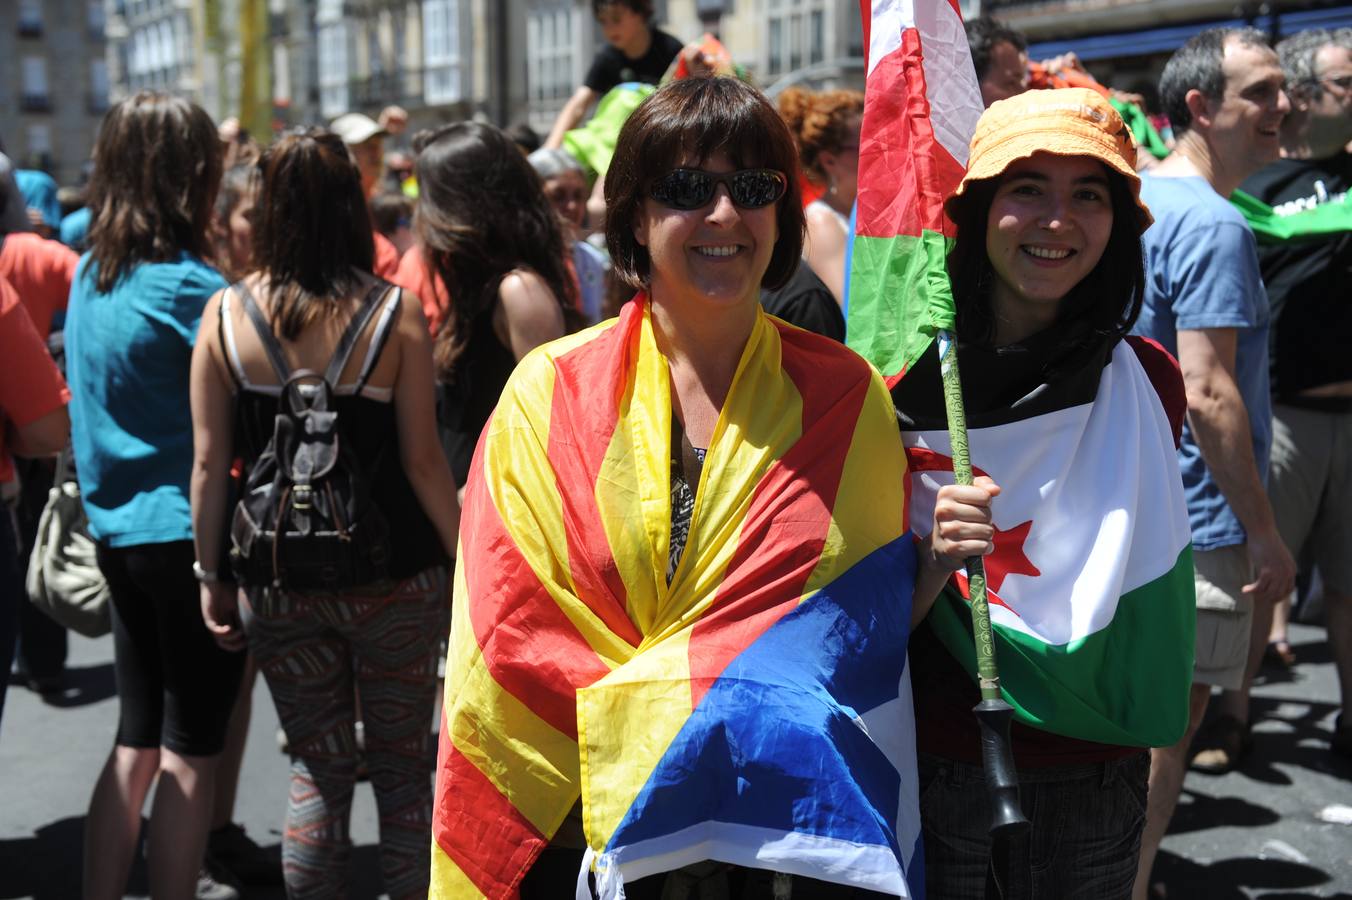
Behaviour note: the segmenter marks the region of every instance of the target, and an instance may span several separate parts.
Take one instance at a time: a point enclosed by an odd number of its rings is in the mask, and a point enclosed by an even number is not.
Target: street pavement
[[[1352,825],[1321,821],[1319,813],[1340,806],[1352,809],[1352,763],[1331,755],[1326,748],[1337,705],[1337,687],[1322,629],[1293,624],[1291,637],[1299,659],[1292,671],[1266,671],[1255,691],[1255,708],[1262,721],[1255,728],[1255,748],[1241,771],[1218,777],[1189,773],[1171,833],[1165,840],[1155,877],[1168,885],[1170,900],[1224,900],[1259,897],[1275,900],[1340,897],[1352,900]],[[111,639],[90,640],[71,636],[72,680],[77,689],[61,707],[47,705],[19,685],[10,686],[0,736],[0,899],[65,900],[79,896],[83,820],[92,786],[109,750],[116,725]],[[261,678],[254,688],[254,709],[235,817],[264,846],[278,845],[287,792],[287,761],[276,744],[277,719]],[[375,805],[368,783],[358,787],[352,818],[354,852],[350,898],[358,900],[380,896]],[[128,888],[129,897],[147,897],[145,871],[138,861]],[[281,898],[280,890],[246,894],[258,898]]]

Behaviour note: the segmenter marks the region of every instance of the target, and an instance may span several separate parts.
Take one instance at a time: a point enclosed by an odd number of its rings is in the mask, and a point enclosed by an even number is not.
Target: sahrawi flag
[[[892,402],[877,372],[824,339],[759,315],[708,448],[682,554],[670,580],[672,407],[667,363],[657,349],[648,303],[640,296],[618,318],[540,348],[524,359],[507,385],[482,439],[468,480],[461,528],[433,824],[432,897],[512,897],[546,845],[589,849],[601,897],[623,897],[623,882],[713,859],[909,897],[920,877],[918,796],[912,708],[906,657],[915,552],[905,521],[907,481]],[[550,884],[550,896],[569,897],[573,885]],[[584,878],[577,896],[591,898]]]
[[[986,569],[1002,689],[1020,721],[1055,733],[1111,744],[1157,746],[1175,742],[1186,724],[1195,625],[1190,536],[1172,432],[1162,404],[1131,341],[1065,358],[1053,384],[1027,384],[1028,393],[1000,391],[1013,363],[965,347],[959,355],[965,383],[970,455],[978,474],[989,474],[1004,489],[992,508],[997,536]],[[954,479],[934,337],[954,326],[953,299],[944,261],[953,227],[941,206],[960,181],[981,102],[958,10],[949,0],[876,0],[863,6],[871,24],[849,319],[849,344],[880,368],[892,389],[903,423],[912,480],[910,525],[922,539],[930,531],[937,490]],[[975,658],[965,580],[959,574],[944,590],[927,621],[975,680]]]

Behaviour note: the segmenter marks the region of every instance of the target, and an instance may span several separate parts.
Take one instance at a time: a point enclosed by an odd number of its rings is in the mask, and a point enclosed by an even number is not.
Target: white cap
[[[378,136],[386,136],[388,132],[366,115],[359,113],[348,113],[337,118],[330,124],[330,130],[339,136],[344,143],[350,146],[354,146]]]

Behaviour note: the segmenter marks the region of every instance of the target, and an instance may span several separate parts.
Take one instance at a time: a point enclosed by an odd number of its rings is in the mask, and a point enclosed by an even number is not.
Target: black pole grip
[[[1013,710],[1006,701],[998,699],[984,699],[973,710],[980,726],[983,763],[988,791],[991,802],[991,817],[990,834],[994,837],[1009,837],[1025,832],[1031,826],[1020,807],[1017,774],[1013,761],[1009,733]]]

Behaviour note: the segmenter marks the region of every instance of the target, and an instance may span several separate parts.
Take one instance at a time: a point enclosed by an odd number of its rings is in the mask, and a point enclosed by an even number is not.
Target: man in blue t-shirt
[[[1161,76],[1160,97],[1179,140],[1174,153],[1143,178],[1142,195],[1156,222],[1143,236],[1148,281],[1137,332],[1157,340],[1178,357],[1187,389],[1188,414],[1179,454],[1192,531],[1197,595],[1197,643],[1188,732],[1177,745],[1153,750],[1147,814],[1134,897],[1147,897],[1150,871],[1179,794],[1190,745],[1204,714],[1213,687],[1240,689],[1249,663],[1253,603],[1272,604],[1293,588],[1296,567],[1277,529],[1264,487],[1272,431],[1268,378],[1268,302],[1261,280],[1254,236],[1227,198],[1244,178],[1278,157],[1280,125],[1290,109],[1277,56],[1256,29],[1215,29],[1196,34],[1172,57]],[[1247,722],[1220,716],[1217,738],[1236,758],[1247,738]]]

